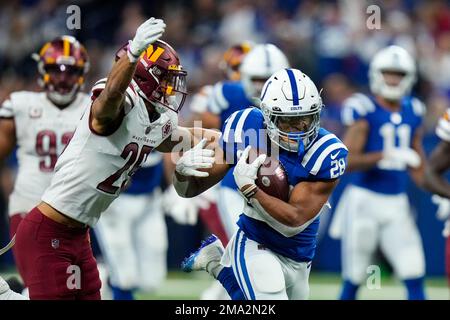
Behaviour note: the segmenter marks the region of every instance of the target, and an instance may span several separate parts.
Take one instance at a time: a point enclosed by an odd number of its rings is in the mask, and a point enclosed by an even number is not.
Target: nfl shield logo
[[[52,239],[51,242],[51,246],[55,249],[59,248],[60,243],[58,239]]]

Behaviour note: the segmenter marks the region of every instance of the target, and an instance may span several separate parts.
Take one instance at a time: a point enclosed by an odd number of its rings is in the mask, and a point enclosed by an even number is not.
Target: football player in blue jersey
[[[423,185],[425,159],[422,144],[422,117],[425,112],[425,107],[420,101],[410,95],[416,76],[415,62],[411,55],[401,47],[390,46],[378,52],[372,59],[369,69],[369,79],[371,95],[355,94],[343,102],[342,119],[347,128],[344,141],[349,150],[348,171],[356,171],[351,184],[346,189],[337,207],[332,225],[334,235],[342,238],[342,266],[343,286],[340,299],[355,299],[359,286],[363,283],[370,272],[375,252],[379,246],[397,276],[406,284],[409,299],[425,299],[424,287],[425,262],[421,239],[411,213],[406,191],[409,173],[417,185]]]
[[[282,51],[273,44],[258,44],[245,56],[239,69],[241,76],[241,81],[226,81],[217,83],[213,88],[208,103],[208,107],[209,113],[215,115],[216,120],[216,124],[215,128],[219,129],[223,127],[224,122],[236,111],[255,106],[259,104],[257,100],[261,93],[262,87],[269,77],[277,71],[289,67],[288,60]],[[221,182],[218,191],[218,205],[220,218],[225,230],[228,240],[229,240],[236,230],[236,222],[239,215],[242,211],[243,206],[238,189],[233,177],[232,169]]]
[[[94,230],[103,255],[109,277],[109,284],[112,290],[112,296],[114,300],[134,300],[134,291],[139,290],[148,293],[153,293],[162,284],[166,277],[167,271],[167,264],[166,260],[168,243],[167,230],[162,207],[162,196],[161,185],[164,173],[161,153],[151,153],[141,169],[133,175],[132,181],[121,196],[112,203],[102,216]]]
[[[233,176],[242,196],[241,201],[244,207],[237,223],[238,228],[225,250],[215,235],[208,238],[198,250],[183,262],[184,271],[205,270],[221,282],[233,299],[307,299],[309,294],[308,280],[312,261],[315,252],[320,213],[346,167],[347,148],[335,135],[320,127],[321,97],[315,85],[307,76],[297,69],[282,69],[273,74],[266,82],[262,90],[260,108],[249,108],[235,112],[225,121],[221,135],[217,136],[219,146],[212,151],[205,139],[182,156],[177,163],[174,184],[180,196],[194,197],[221,180],[234,167]],[[266,158],[266,152],[280,160],[286,171],[290,188],[289,200],[285,201],[269,195],[256,186],[255,181],[259,168]],[[262,153],[253,161],[247,162],[250,152],[253,148]]]

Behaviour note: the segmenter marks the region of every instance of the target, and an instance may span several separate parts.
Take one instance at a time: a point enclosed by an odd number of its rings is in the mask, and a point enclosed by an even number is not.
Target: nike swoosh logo
[[[331,158],[333,160],[335,160],[338,155],[339,155],[340,151],[340,149],[338,152],[333,155],[332,153]]]

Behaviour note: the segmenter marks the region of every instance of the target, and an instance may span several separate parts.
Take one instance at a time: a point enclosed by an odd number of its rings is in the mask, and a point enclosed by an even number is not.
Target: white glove
[[[140,25],[136,31],[135,35],[132,41],[130,42],[128,51],[127,52],[130,62],[134,63],[138,60],[142,52],[147,49],[148,46],[158,40],[164,32],[166,25],[162,19],[156,19],[152,17]]]
[[[447,220],[450,216],[450,200],[446,198],[444,198],[438,195],[433,195],[432,198],[432,202],[438,206],[437,213],[436,211],[436,216],[438,219],[443,221]]]
[[[233,173],[234,179],[239,189],[244,197],[248,200],[256,193],[256,189],[255,181],[259,167],[263,164],[266,159],[267,155],[263,154],[259,155],[253,162],[249,164],[247,163],[251,146],[247,146],[247,147],[243,152],[241,156],[234,169]],[[244,189],[245,185],[247,187]]]
[[[183,198],[178,195],[172,184],[163,194],[162,204],[164,212],[169,216],[171,216],[176,223],[186,225],[193,225],[197,224],[199,207],[198,202],[195,201],[195,198]]]
[[[401,148],[395,147],[397,148],[392,148],[385,150],[383,154],[383,158],[380,162],[380,166],[389,163],[389,164],[394,163],[398,165],[405,165],[409,167],[416,168],[420,166],[421,162],[420,157],[416,151],[410,148]]]
[[[204,149],[207,139],[203,138],[196,146],[184,153],[182,157],[177,161],[176,168],[176,172],[185,176],[206,177],[210,176],[208,172],[200,171],[198,169],[212,168],[213,164],[215,161],[214,154],[215,154],[214,150]]]

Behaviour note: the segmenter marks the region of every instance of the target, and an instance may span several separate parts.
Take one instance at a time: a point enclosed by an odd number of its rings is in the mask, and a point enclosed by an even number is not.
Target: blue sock
[[[424,279],[425,278],[421,277],[420,278],[412,279],[408,279],[404,280],[404,282],[406,286],[408,295],[408,300],[424,300],[426,299],[425,295],[424,286]]]
[[[124,290],[114,286],[111,286],[113,296],[113,300],[134,300],[132,290]]]
[[[359,286],[352,283],[348,280],[344,280],[340,297],[340,300],[355,300],[356,298],[356,296]]]
[[[245,300],[245,297],[239,286],[239,285],[235,277],[231,267],[224,267],[220,272],[217,277],[217,280],[221,283],[228,293],[232,300]]]

